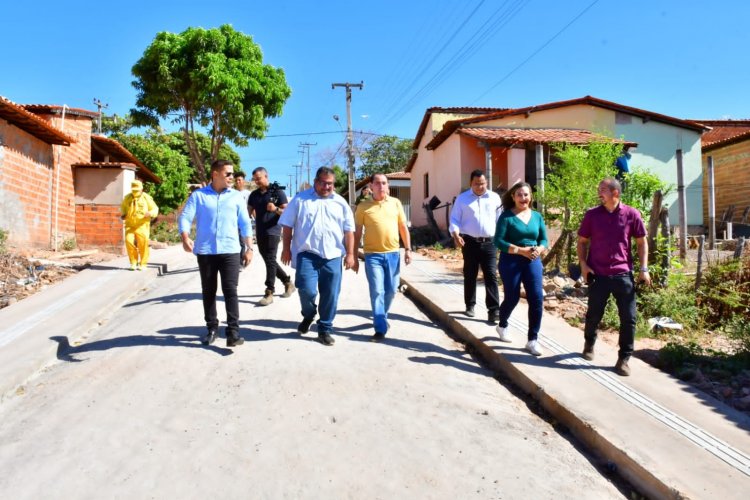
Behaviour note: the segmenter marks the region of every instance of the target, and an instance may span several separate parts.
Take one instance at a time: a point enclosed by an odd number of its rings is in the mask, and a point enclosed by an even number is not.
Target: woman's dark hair
[[[507,191],[503,194],[501,199],[503,207],[506,210],[512,209],[515,205],[513,198],[514,195],[517,190],[523,187],[527,187],[531,195],[532,192],[532,188],[530,184],[522,181],[515,184]]]

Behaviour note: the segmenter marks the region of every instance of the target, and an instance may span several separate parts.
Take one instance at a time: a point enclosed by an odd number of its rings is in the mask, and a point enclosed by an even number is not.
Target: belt
[[[487,242],[491,242],[493,239],[493,237],[475,237],[470,235],[464,234],[460,234],[461,237],[465,239],[474,240],[474,241],[482,243]]]

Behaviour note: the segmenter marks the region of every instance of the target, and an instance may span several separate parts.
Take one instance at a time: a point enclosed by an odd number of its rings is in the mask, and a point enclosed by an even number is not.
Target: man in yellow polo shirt
[[[371,199],[362,200],[357,207],[355,215],[355,242],[360,242],[364,231],[365,272],[368,280],[375,333],[371,340],[378,343],[383,340],[389,328],[387,317],[390,306],[399,285],[400,264],[399,235],[403,241],[405,249],[404,262],[407,266],[411,261],[411,250],[410,235],[407,227],[405,214],[400,200],[389,196],[388,180],[385,174],[377,173],[372,176],[371,184],[372,192]],[[358,271],[359,261],[355,260],[354,271]]]

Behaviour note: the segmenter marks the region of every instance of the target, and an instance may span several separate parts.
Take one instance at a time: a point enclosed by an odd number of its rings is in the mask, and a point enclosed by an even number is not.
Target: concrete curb
[[[473,335],[471,331],[445,311],[432,302],[408,281],[402,278],[401,285],[404,294],[411,298],[427,311],[430,316],[437,319],[447,327],[456,340],[472,347],[490,369],[507,377],[511,382],[536,400],[546,411],[570,430],[577,439],[601,460],[616,467],[617,472],[642,494],[650,498],[661,499],[682,499],[687,497],[643,467],[624,450],[608,440],[589,423],[575,414],[572,410],[566,407],[504,357]]]

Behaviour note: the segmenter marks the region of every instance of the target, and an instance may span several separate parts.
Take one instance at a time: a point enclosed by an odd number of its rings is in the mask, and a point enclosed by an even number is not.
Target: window
[[[425,173],[424,176],[423,188],[424,190],[424,199],[429,198],[429,173]]]

